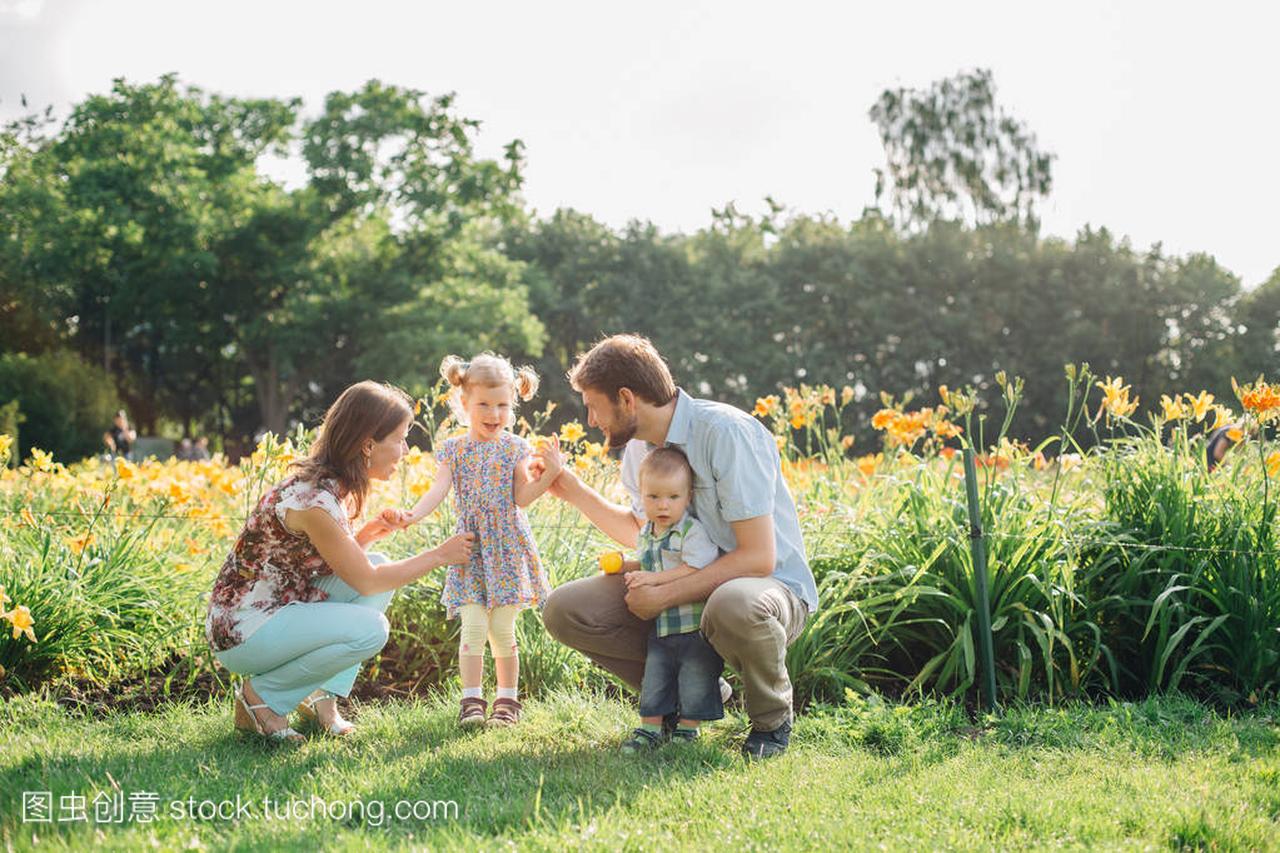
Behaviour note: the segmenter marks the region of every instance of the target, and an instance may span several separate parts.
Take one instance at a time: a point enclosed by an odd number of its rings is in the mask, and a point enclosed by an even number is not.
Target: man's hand
[[[569,490],[573,483],[574,475],[566,468],[561,471],[559,475],[548,487],[546,493],[563,500],[568,500]]]
[[[635,589],[646,586],[653,586],[658,585],[656,573],[643,571],[630,571],[623,575],[625,584],[628,590]]]
[[[649,585],[644,585],[630,589],[626,594],[624,600],[629,610],[638,618],[646,620],[654,618],[669,606],[663,586]]]

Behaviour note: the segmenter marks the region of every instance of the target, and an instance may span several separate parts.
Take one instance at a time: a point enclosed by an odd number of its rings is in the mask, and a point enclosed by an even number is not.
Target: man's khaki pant
[[[774,578],[738,578],[723,583],[708,597],[701,620],[701,630],[710,644],[743,678],[746,710],[754,726],[770,732],[789,720],[792,706],[792,687],[785,661],[787,647],[800,635],[808,615],[806,604]],[[542,617],[549,633],[563,644],[580,651],[638,691],[643,677],[647,640],[653,621],[640,620],[626,608],[622,576],[599,575],[573,581],[556,588],[548,598]]]

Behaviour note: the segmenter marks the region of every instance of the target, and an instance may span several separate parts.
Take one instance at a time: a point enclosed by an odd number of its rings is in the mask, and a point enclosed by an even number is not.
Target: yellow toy
[[[623,554],[617,550],[600,555],[599,560],[599,565],[602,572],[609,575],[616,574],[622,570],[624,559]]]

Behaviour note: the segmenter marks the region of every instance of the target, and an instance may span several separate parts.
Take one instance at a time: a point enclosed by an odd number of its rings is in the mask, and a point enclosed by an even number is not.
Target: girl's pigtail
[[[459,387],[463,384],[468,364],[458,356],[450,354],[443,359],[440,366],[440,376],[453,387]]]
[[[539,387],[539,378],[536,372],[530,366],[522,366],[515,371],[515,386],[517,393],[521,400],[528,401],[535,395]]]

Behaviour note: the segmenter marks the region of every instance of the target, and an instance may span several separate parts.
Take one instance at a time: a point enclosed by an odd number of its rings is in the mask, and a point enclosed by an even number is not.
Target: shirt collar
[[[671,421],[669,425],[665,441],[665,445],[675,445],[682,448],[686,446],[689,440],[692,400],[684,390],[677,388],[676,403]],[[651,449],[655,445],[649,445]]]

